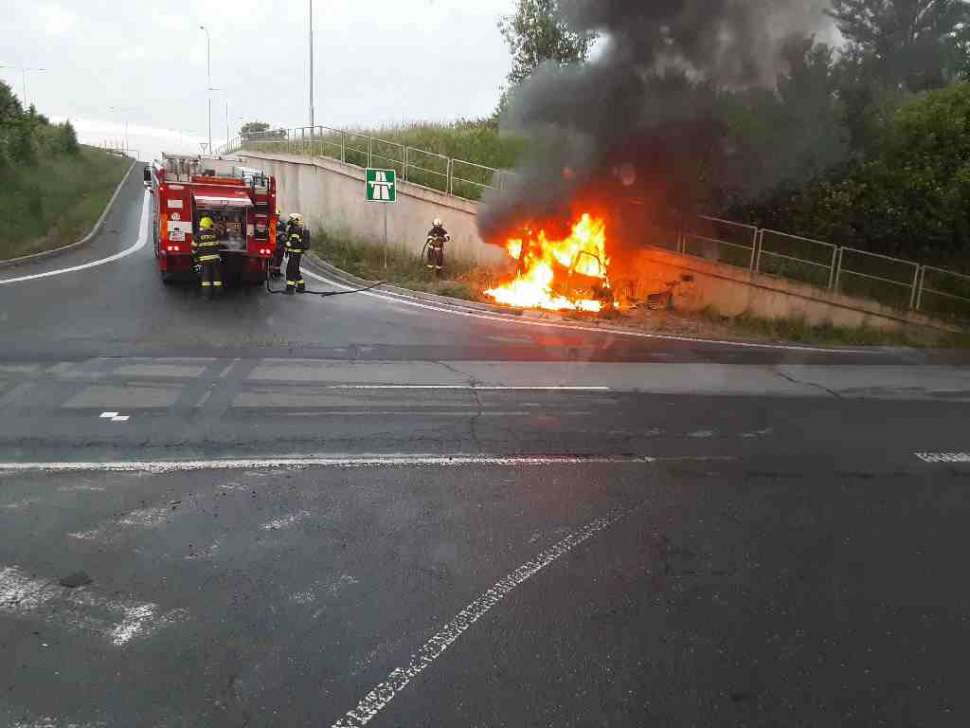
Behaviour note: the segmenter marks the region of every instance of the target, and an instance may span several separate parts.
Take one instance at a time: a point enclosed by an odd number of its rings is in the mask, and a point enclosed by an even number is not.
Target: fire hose
[[[366,292],[374,289],[384,284],[386,281],[379,281],[369,286],[357,289],[342,291],[316,291],[309,289],[302,291],[303,295],[317,295],[325,298],[329,297],[353,294]],[[265,278],[266,290],[271,294],[285,294],[287,290],[273,290],[270,284],[269,276]]]

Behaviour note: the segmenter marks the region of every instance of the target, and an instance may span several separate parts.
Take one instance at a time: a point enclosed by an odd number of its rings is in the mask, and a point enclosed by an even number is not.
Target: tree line
[[[827,14],[843,38],[836,47],[812,37],[790,38],[785,46],[782,69],[773,88],[718,88],[704,79],[676,79],[688,93],[707,97],[705,122],[716,131],[717,153],[698,175],[698,196],[703,212],[800,235],[890,255],[936,262],[970,261],[970,4],[965,0],[833,0]],[[559,14],[561,0],[517,0],[515,12],[499,23],[514,58],[507,94],[544,61],[566,64],[587,62],[593,39],[571,31]],[[722,173],[728,161],[735,173]]]
[[[35,165],[40,157],[46,155],[76,155],[80,148],[75,130],[69,121],[59,124],[52,124],[47,117],[38,113],[33,104],[25,110],[7,83],[0,81],[0,172],[13,170],[20,167],[29,167]]]

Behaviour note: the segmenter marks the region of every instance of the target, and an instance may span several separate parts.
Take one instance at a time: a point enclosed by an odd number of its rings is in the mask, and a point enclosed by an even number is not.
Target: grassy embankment
[[[130,159],[114,156],[93,148],[82,147],[77,155],[51,155],[40,158],[36,165],[5,170],[0,190],[0,206],[6,219],[0,229],[0,261],[54,249],[77,241],[91,231],[131,163]]]

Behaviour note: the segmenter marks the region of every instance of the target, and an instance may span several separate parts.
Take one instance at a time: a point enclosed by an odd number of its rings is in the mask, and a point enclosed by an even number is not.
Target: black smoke
[[[737,90],[772,87],[781,68],[781,53],[787,39],[812,34],[822,22],[827,0],[563,0],[564,19],[576,30],[597,32],[602,40],[593,60],[583,65],[562,68],[550,63],[539,68],[513,95],[502,126],[530,137],[529,156],[503,192],[488,194],[478,219],[483,238],[495,243],[528,221],[568,220],[576,212],[570,207],[576,199],[616,208],[633,199],[641,212],[655,220],[680,218],[718,203],[716,196],[741,184],[737,177],[745,167],[728,135],[729,95]]]

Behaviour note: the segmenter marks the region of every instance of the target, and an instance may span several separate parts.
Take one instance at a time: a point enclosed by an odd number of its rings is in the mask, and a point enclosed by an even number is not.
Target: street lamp
[[[210,155],[212,152],[212,105],[211,94],[212,90],[211,77],[211,35],[209,30],[204,25],[200,25],[200,29],[206,33],[207,37],[207,88],[209,93],[208,102],[208,136],[209,144],[208,148]]]
[[[309,0],[309,104],[311,135],[312,136],[315,123],[314,94],[314,59],[313,26],[313,0]]]
[[[20,70],[22,74],[23,102],[25,111],[29,108],[29,104],[27,94],[27,72],[43,72],[47,70],[43,68],[39,68],[15,66],[0,66],[0,68],[16,70]]]

